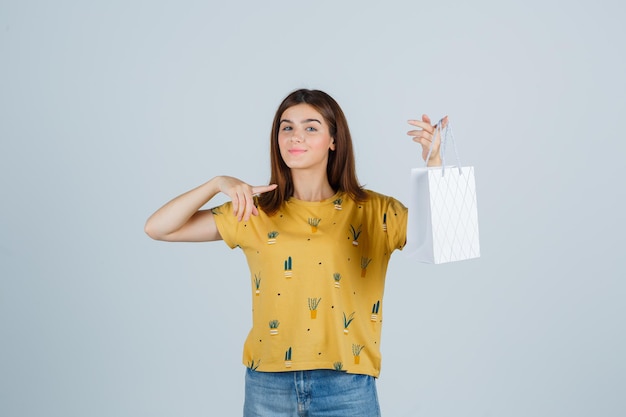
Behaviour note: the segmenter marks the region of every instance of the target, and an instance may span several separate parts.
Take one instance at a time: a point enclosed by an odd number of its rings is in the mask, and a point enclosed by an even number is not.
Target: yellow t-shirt
[[[256,371],[274,372],[298,370],[329,369],[378,377],[381,363],[380,344],[382,317],[382,303],[386,270],[391,253],[403,247],[406,239],[407,210],[398,200],[367,190],[367,201],[357,203],[341,192],[329,199],[319,202],[308,202],[290,198],[274,216],[268,216],[263,212],[247,221],[237,222],[230,202],[212,209],[218,229],[223,239],[231,248],[240,247],[245,253],[250,270],[253,306],[253,325],[244,346],[243,363]]]

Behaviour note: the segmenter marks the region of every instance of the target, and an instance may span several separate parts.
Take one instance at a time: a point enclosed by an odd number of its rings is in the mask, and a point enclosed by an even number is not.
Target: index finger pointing
[[[277,184],[269,184],[271,185],[261,186],[256,186],[252,187],[252,193],[253,195],[257,195],[270,191],[274,190],[277,186]]]

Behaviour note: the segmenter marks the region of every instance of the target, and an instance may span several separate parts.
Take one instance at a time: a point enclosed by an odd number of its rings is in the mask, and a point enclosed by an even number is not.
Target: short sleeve
[[[227,202],[211,209],[218,230],[223,240],[231,249],[236,247],[239,245],[238,238],[238,231],[240,223],[232,211],[232,202]]]
[[[392,250],[401,249],[406,245],[407,226],[408,210],[402,203],[392,197],[388,197],[384,217],[385,226],[387,231],[389,248]]]

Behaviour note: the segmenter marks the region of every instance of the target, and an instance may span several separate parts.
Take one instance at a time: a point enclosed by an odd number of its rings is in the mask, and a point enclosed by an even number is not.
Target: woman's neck
[[[309,173],[296,170],[291,171],[294,187],[294,191],[293,195],[296,199],[304,201],[321,201],[329,198],[333,196],[335,192],[330,185],[327,176],[314,176]]]

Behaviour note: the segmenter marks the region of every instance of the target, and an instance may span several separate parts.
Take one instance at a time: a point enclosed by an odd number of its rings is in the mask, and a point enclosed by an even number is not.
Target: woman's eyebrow
[[[301,124],[312,122],[316,122],[320,124],[320,125],[322,124],[320,120],[311,118],[310,119],[306,119],[301,122]],[[286,123],[293,123],[291,120],[287,119],[282,119],[279,124]]]

